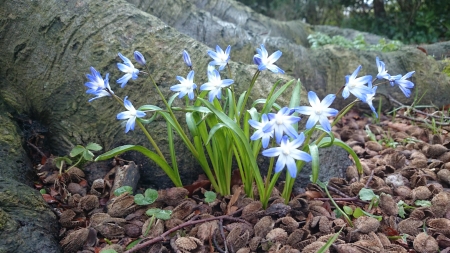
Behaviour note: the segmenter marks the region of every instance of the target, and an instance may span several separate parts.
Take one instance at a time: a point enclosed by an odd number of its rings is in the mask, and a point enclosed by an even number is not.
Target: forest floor
[[[217,198],[210,203],[206,203],[204,194],[208,184],[201,180],[190,187],[160,190],[156,201],[152,204],[144,206],[135,205],[133,196],[126,193],[116,197],[111,191],[115,169],[94,182],[87,182],[84,171],[72,169],[56,179],[48,174],[35,187],[48,191],[43,197],[56,211],[61,224],[60,243],[65,252],[182,252],[316,252],[330,242],[329,252],[450,252],[450,143],[447,113],[430,108],[419,111],[412,108],[404,108],[396,112],[395,117],[382,115],[376,120],[355,111],[349,112],[333,129],[334,134],[349,145],[360,157],[364,174],[359,176],[355,166],[347,168],[346,178],[334,178],[329,181],[327,187],[329,194],[316,184],[311,184],[300,194],[292,197],[286,206],[277,189],[273,191],[269,207],[264,211],[260,202],[246,197],[240,185],[234,185],[232,195]],[[153,216],[146,215],[147,210],[152,208],[156,211]],[[170,217],[162,210],[172,210]],[[130,244],[140,242],[132,249]],[[347,217],[337,210],[337,205]]]

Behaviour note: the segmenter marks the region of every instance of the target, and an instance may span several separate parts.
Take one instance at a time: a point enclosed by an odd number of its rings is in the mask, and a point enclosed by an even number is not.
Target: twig
[[[426,119],[420,119],[412,117],[401,115],[398,114],[397,117],[406,119],[414,121],[423,123],[428,124],[434,124],[442,126],[449,126],[450,124],[450,122],[442,122],[436,121],[433,123],[433,122]]]
[[[220,253],[226,253],[225,251],[221,249],[217,242],[216,237],[217,231],[220,229],[216,229],[214,232],[213,236],[213,240],[214,246],[217,250]]]
[[[167,240],[166,237],[172,233],[176,231],[185,227],[197,224],[215,220],[228,220],[240,222],[245,223],[251,226],[251,224],[245,220],[238,218],[230,216],[234,214],[237,212],[234,213],[229,215],[225,215],[199,220],[191,220],[177,226],[165,232],[159,236],[147,241],[142,242],[138,244],[129,250],[128,250],[123,253],[130,253],[135,252],[140,249],[147,247],[153,244],[158,242]]]
[[[227,244],[226,239],[223,228],[223,219],[220,219],[219,222],[219,230],[221,235],[223,239],[224,244],[225,252],[228,252]]]
[[[388,96],[388,99],[393,102],[401,106],[401,107],[409,109],[416,113],[424,115],[428,117],[436,118],[444,120],[450,120],[450,117],[433,115],[433,114],[426,113],[415,108],[414,107],[405,105],[400,102],[392,97],[393,96]],[[401,115],[397,115],[397,117],[404,118],[406,119],[424,123],[431,124],[432,122],[426,119],[419,119],[412,117]],[[435,124],[445,126],[450,125],[450,123],[440,122],[435,122]]]
[[[364,187],[365,188],[369,188],[369,185],[373,178],[374,173],[374,169],[373,171],[372,169],[371,174],[368,179]]]
[[[47,157],[39,148],[28,141],[27,140],[27,144],[33,148],[43,157],[47,158]]]

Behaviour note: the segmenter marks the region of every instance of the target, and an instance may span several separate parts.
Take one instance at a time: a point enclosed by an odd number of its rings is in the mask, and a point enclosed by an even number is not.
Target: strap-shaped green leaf
[[[341,147],[349,153],[352,157],[355,163],[355,165],[359,174],[362,175],[363,173],[363,169],[360,161],[359,158],[352,148],[349,146],[344,142],[338,139],[334,139],[334,142],[330,137],[326,137],[322,139],[318,145],[320,147],[322,147],[328,145],[329,143],[333,143],[331,144],[334,145]]]
[[[310,144],[309,147],[309,151],[312,158],[311,167],[312,165],[312,182],[315,183],[316,183],[319,175],[320,170],[319,161],[320,161],[318,148],[317,145],[313,144]]]

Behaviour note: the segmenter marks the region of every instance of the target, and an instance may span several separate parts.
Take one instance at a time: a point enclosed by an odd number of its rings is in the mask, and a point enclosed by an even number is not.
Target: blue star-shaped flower
[[[96,99],[106,96],[111,96],[111,94],[105,89],[108,89],[111,93],[115,94],[114,93],[111,89],[109,83],[109,73],[106,74],[105,79],[102,78],[101,74],[92,67],[90,67],[91,73],[86,75],[89,80],[90,81],[85,83],[85,86],[89,88],[86,92],[86,93],[91,94],[96,96],[88,100],[90,102]]]
[[[328,108],[332,103],[336,97],[336,95],[332,94],[327,95],[321,102],[315,92],[309,90],[308,95],[308,99],[311,106],[302,106],[295,108],[298,113],[306,115],[310,115],[308,120],[306,124],[306,129],[309,129],[315,126],[318,121],[320,124],[327,132],[331,132],[331,125],[327,118],[330,116],[337,116],[338,110],[332,108]]]
[[[349,95],[351,93],[359,99],[365,103],[366,95],[372,92],[372,89],[365,85],[367,82],[367,84],[371,83],[372,79],[372,76],[368,75],[361,77],[355,78],[362,67],[363,66],[359,65],[354,72],[350,75],[345,76],[346,82],[344,90],[343,88],[342,96],[343,96],[345,100]]]
[[[129,111],[126,111],[122,112],[117,115],[117,119],[122,120],[127,119],[125,131],[126,134],[129,130],[134,130],[135,126],[135,122],[137,118],[141,118],[145,116],[146,114],[145,112],[136,110],[132,104],[127,98],[129,97],[127,96],[123,100],[125,108]]]
[[[124,56],[120,53],[118,53],[118,56],[123,60],[124,64],[122,63],[117,63],[117,67],[118,67],[120,71],[125,72],[125,73],[126,74],[116,81],[121,84],[121,88],[125,87],[125,86],[130,79],[134,79],[133,80],[137,79],[139,71],[138,69],[134,68],[134,66],[129,59]]]
[[[261,44],[261,48],[257,48],[257,53],[258,54],[254,55],[253,60],[256,65],[258,65],[258,70],[261,71],[268,69],[274,73],[278,73],[283,74],[285,73],[282,69],[275,65],[273,64],[281,57],[282,53],[281,51],[277,51],[268,56],[268,53],[263,44]]]
[[[221,78],[219,72],[215,69],[211,71],[208,71],[208,82],[202,85],[200,88],[201,91],[205,90],[209,90],[209,101],[212,102],[216,96],[219,100],[221,97],[222,88],[223,88],[227,87],[235,82],[231,79],[227,79],[221,80]]]
[[[194,91],[197,87],[197,86],[193,81],[194,76],[194,72],[192,69],[188,74],[186,80],[184,77],[178,76],[176,77],[179,82],[180,80],[180,84],[175,85],[169,88],[173,91],[179,92],[179,98],[183,97],[187,94],[190,100],[194,100]]]
[[[219,67],[219,71],[224,69],[226,65],[227,65],[230,58],[230,53],[231,47],[230,45],[226,48],[225,53],[217,44],[216,48],[216,52],[212,51],[213,50],[208,50],[207,54],[214,60],[210,62],[209,65],[218,65]]]
[[[286,167],[292,178],[295,178],[297,173],[297,168],[295,160],[301,160],[306,162],[310,162],[313,158],[307,153],[297,149],[301,146],[305,139],[304,133],[300,133],[291,143],[288,139],[288,136],[283,136],[279,147],[276,147],[265,150],[261,153],[265,156],[269,157],[273,157],[278,156],[278,158],[275,167],[275,173],[278,173]]]
[[[258,130],[249,138],[252,140],[262,139],[262,144],[263,148],[267,148],[270,140],[273,136],[274,131],[268,130],[270,131],[264,132],[263,129],[269,122],[268,116],[264,113],[261,117],[262,122],[260,122],[253,120],[249,120],[248,123],[254,128]]]
[[[387,72],[386,68],[385,70],[385,65],[383,61],[380,61],[378,57],[376,57],[376,62],[378,70],[378,73],[376,77],[379,79],[384,79],[389,80],[390,76]]]
[[[412,71],[410,72],[409,72],[402,77],[401,75],[394,76],[389,80],[392,86],[393,86],[396,84],[397,84],[406,97],[410,97],[411,92],[410,88],[411,90],[414,86],[414,83],[406,79],[410,78],[415,72],[416,71]]]
[[[189,55],[187,51],[185,50],[183,50],[183,60],[187,66],[191,69],[192,69],[192,63]]]
[[[302,118],[295,116],[291,116],[294,111],[296,110],[285,107],[275,113],[268,113],[269,122],[261,129],[265,132],[274,131],[277,143],[280,143],[282,137],[285,133],[294,139],[298,135],[292,124],[298,122]]]

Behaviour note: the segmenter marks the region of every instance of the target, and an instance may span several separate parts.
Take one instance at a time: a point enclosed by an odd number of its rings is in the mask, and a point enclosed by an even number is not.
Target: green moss
[[[445,74],[450,77],[450,59],[446,59],[442,61],[445,65],[445,66],[442,71]]]

